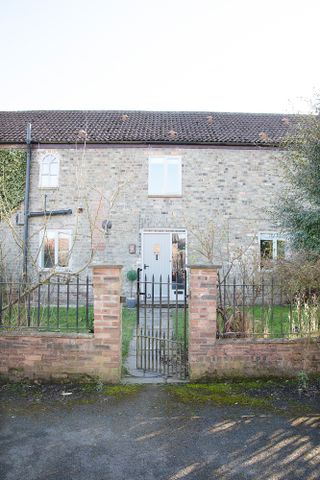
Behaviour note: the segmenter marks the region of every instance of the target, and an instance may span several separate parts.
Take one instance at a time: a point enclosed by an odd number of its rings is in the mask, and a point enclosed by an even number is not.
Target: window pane
[[[277,240],[277,259],[284,259],[285,257],[285,241],[283,240]]]
[[[41,161],[41,168],[40,187],[57,187],[58,185],[59,164],[58,160],[55,156],[51,155],[46,155]]]
[[[272,260],[273,258],[273,241],[271,240],[261,240],[260,243],[260,250],[261,258],[267,260]]]
[[[46,162],[42,164],[42,166],[41,171],[42,175],[48,175],[50,170],[50,165]]]
[[[179,291],[184,289],[184,279],[185,261],[185,257],[186,241],[184,233],[173,233],[172,236],[172,289],[176,291],[176,287]]]
[[[46,175],[42,175],[41,178],[41,186],[44,187],[49,187],[50,185],[50,177]]]
[[[55,187],[58,186],[58,177],[56,176],[48,176],[47,179],[47,185],[51,187]]]
[[[70,240],[70,239],[69,235],[61,233],[59,233],[58,238],[58,266],[63,267],[67,267],[69,263]]]
[[[54,238],[51,238],[45,237],[43,251],[43,264],[44,268],[50,268],[54,267],[55,263],[55,242]]]
[[[180,177],[179,173],[180,167],[179,162],[174,162],[176,163],[168,163],[167,168],[166,188],[166,192],[164,193],[171,193],[178,194],[181,192]]]
[[[163,163],[157,163],[149,162],[149,194],[155,194],[153,195],[161,194],[163,193],[164,187],[164,167]]]
[[[50,164],[50,174],[53,175],[57,176],[58,174],[58,163],[56,160],[54,161]]]

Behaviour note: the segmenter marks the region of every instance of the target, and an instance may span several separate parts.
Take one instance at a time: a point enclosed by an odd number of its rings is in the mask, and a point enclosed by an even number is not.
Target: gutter
[[[27,154],[26,177],[25,188],[24,211],[24,221],[23,244],[23,279],[26,283],[28,275],[28,245],[29,223],[29,211],[30,189],[30,175],[31,171],[32,149],[32,144],[31,146],[32,138],[32,126],[30,122],[27,126],[26,133]]]
[[[200,147],[232,147],[275,148],[281,148],[281,142],[275,142],[270,143],[264,142],[196,142],[178,141],[173,142],[163,141],[133,141],[111,142],[106,141],[104,142],[93,142],[87,141],[86,147],[91,148],[119,147],[118,148],[129,146],[136,147],[138,146],[143,147],[149,146],[160,147],[165,146],[170,147],[174,146],[193,147],[195,148]],[[74,141],[54,142],[45,142],[34,141],[34,144],[39,148],[74,148],[80,144]],[[23,142],[17,142],[1,141],[0,145],[18,145]]]

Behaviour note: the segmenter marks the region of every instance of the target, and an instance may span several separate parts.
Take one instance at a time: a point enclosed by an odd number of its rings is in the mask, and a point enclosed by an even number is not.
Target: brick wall
[[[105,382],[115,383],[120,380],[121,372],[121,307],[120,303],[121,283],[121,266],[97,266],[93,268],[95,334],[72,334],[29,332],[25,331],[0,332],[0,375],[11,379],[36,378],[47,380],[56,379],[73,379],[77,381],[84,381],[90,379],[100,379]],[[320,373],[320,339],[298,339],[294,340],[252,339],[216,340],[216,267],[199,265],[190,268],[189,341],[189,360],[191,381],[203,378],[247,376],[295,376],[299,370],[303,370],[308,373]]]
[[[190,266],[190,292],[189,315],[189,361],[190,375],[191,379],[201,378],[207,371],[211,361],[211,350],[214,346],[216,341],[216,296],[217,268],[210,266],[200,266]]]
[[[189,335],[189,364],[191,381],[203,378],[225,377],[268,376],[294,376],[301,370],[310,373],[320,373],[320,338],[314,339],[309,338],[292,340],[276,339],[244,339],[234,340],[216,339],[216,306],[217,284],[216,280],[217,266],[191,266],[190,271]]]
[[[247,339],[245,340],[217,340],[216,344],[208,351],[208,357],[207,370],[203,375],[210,377],[239,377],[251,376],[255,377],[272,376],[283,376],[288,377],[295,376],[301,369],[309,374],[316,373],[320,373],[320,339],[315,340],[307,339],[284,340],[272,339],[267,340],[263,339],[259,340]]]
[[[95,334],[71,334],[18,331],[0,333],[0,375],[11,379],[36,378],[46,380],[59,379],[57,380],[73,379],[77,381],[83,381],[91,379],[99,379],[105,382],[112,383],[119,382],[121,375],[121,306],[120,302],[121,282],[121,266],[94,266],[93,271],[94,299],[94,314]]]

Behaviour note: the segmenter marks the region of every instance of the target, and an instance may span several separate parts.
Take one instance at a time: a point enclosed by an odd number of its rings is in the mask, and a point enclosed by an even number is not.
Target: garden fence
[[[44,280],[34,285],[27,284],[20,282],[0,282],[0,329],[32,328],[43,331],[63,331],[86,332],[93,331],[93,286],[88,276],[83,280],[77,275],[65,278],[59,276]]]
[[[320,331],[320,293],[311,289],[289,293],[285,286],[276,281],[273,277],[260,278],[258,282],[253,281],[249,282],[240,281],[236,277],[232,279],[225,277],[218,280],[217,305],[217,338],[237,338],[246,337],[269,338],[292,338],[318,335]]]

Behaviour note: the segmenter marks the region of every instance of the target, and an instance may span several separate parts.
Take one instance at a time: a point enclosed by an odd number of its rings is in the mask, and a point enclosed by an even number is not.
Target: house
[[[295,115],[236,113],[191,112],[103,111],[24,111],[20,112],[0,112],[0,148],[28,149],[26,142],[26,127],[31,124],[31,143],[29,149],[31,162],[27,246],[28,276],[33,280],[39,273],[56,269],[62,272],[85,272],[91,263],[110,263],[123,265],[125,272],[140,266],[147,277],[171,277],[173,285],[186,263],[210,261],[228,266],[243,255],[257,258],[264,256],[275,258],[285,255],[285,238],[273,223],[268,212],[283,187],[280,164],[282,155],[281,140],[296,123]],[[3,225],[1,242],[2,258],[10,275],[20,275],[23,267],[23,239],[26,218],[21,207],[14,214],[11,226]]]

